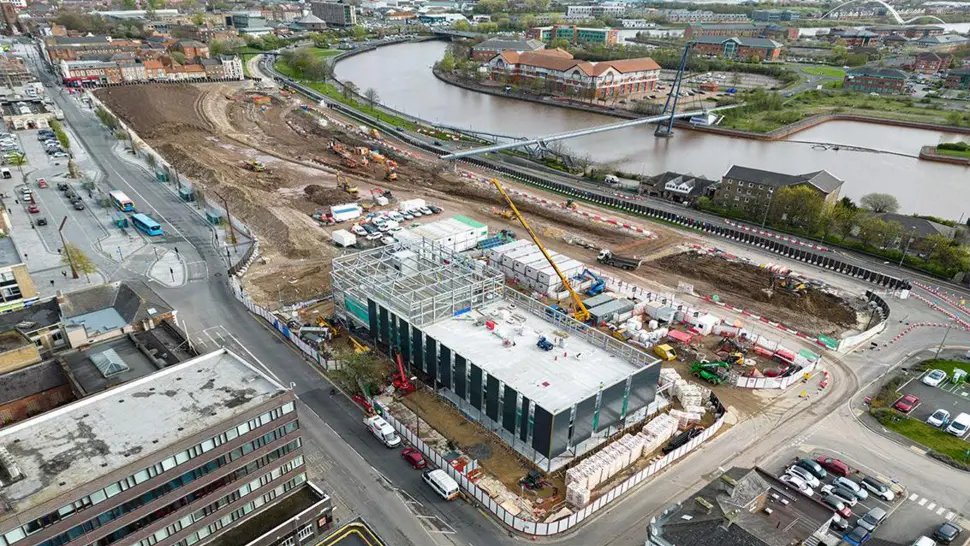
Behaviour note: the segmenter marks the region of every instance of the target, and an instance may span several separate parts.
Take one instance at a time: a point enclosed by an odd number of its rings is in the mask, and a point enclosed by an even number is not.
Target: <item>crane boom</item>
[[[590,313],[583,303],[580,297],[571,286],[567,278],[558,267],[525,219],[518,210],[510,197],[497,179],[493,178],[491,182],[496,188],[505,200],[511,211],[521,224],[542,253],[544,257],[554,270],[569,293],[577,309],[571,314],[575,319],[581,322],[586,322],[590,317]]]

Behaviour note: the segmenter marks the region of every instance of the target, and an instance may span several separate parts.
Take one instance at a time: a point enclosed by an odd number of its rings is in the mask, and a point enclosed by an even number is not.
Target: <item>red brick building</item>
[[[858,91],[866,93],[889,94],[903,94],[906,89],[906,73],[896,69],[871,67],[862,67],[847,72],[843,82],[843,89]]]
[[[952,55],[945,53],[924,52],[916,55],[911,70],[925,74],[934,74],[942,70],[949,68],[952,61]]]

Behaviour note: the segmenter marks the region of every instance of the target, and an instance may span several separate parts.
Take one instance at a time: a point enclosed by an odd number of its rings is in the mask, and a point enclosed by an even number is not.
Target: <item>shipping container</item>
[[[625,320],[631,316],[634,306],[632,301],[624,299],[616,299],[616,300],[602,304],[598,306],[588,309],[592,318],[597,322],[610,321],[615,317],[620,321]]]
[[[356,236],[348,231],[343,229],[332,232],[332,238],[335,244],[339,246],[346,247],[352,246],[356,244]]]
[[[603,293],[593,297],[583,300],[584,307],[590,308],[607,303],[615,299],[613,295],[607,293]]]
[[[331,214],[336,221],[344,221],[360,217],[362,214],[362,208],[356,203],[350,203],[346,204],[330,206]]]
[[[399,211],[407,211],[416,209],[427,206],[424,199],[411,199],[409,200],[404,200],[399,203]]]

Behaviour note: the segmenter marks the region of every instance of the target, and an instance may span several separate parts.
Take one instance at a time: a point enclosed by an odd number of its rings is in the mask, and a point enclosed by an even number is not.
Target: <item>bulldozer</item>
[[[727,362],[695,362],[691,367],[691,371],[694,377],[705,380],[714,385],[719,385],[724,382],[727,376],[727,370],[731,367]]]
[[[254,159],[248,159],[245,164],[246,169],[255,172],[265,172],[265,167],[263,163]]]
[[[807,284],[801,280],[788,275],[775,275],[773,278],[773,287],[781,288],[782,289],[797,296],[804,294],[808,288]]]

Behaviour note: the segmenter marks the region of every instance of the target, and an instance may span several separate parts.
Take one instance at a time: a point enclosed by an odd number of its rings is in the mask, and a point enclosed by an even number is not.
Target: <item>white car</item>
[[[940,427],[949,422],[950,417],[950,413],[946,410],[942,409],[937,409],[927,420],[927,424],[936,427]]]
[[[801,493],[809,497],[813,496],[814,491],[805,481],[798,477],[790,474],[786,474],[781,476],[780,480],[799,491]]]
[[[403,229],[402,227],[398,226],[393,226],[395,227],[391,227],[389,231],[392,233],[402,231]]]
[[[868,498],[868,492],[857,482],[846,477],[839,477],[834,480],[834,484],[850,491],[856,495],[860,500],[864,500]]]
[[[390,236],[385,236],[381,238],[381,242],[385,245],[391,245],[397,242],[395,238]]]
[[[395,212],[393,212],[389,215],[392,220],[399,222],[405,220],[404,216],[399,213]]]
[[[895,498],[895,494],[888,485],[875,478],[866,476],[861,482],[862,486],[874,495],[888,502],[892,502]]]
[[[355,234],[361,236],[366,236],[367,232],[362,226],[358,225],[355,225],[351,227],[351,231]]]
[[[943,371],[938,369],[934,369],[927,373],[922,379],[922,383],[926,385],[934,387],[938,386],[942,383],[947,379],[947,374]]]
[[[822,495],[830,495],[840,500],[850,507],[854,507],[858,503],[858,499],[843,488],[832,485],[825,485],[821,487],[820,491]]]
[[[785,474],[793,475],[800,478],[809,486],[815,488],[819,487],[820,483],[818,479],[807,470],[799,466],[792,466],[786,469]]]
[[[379,232],[375,232],[366,236],[367,241],[368,240],[377,240],[382,238],[383,234]]]

